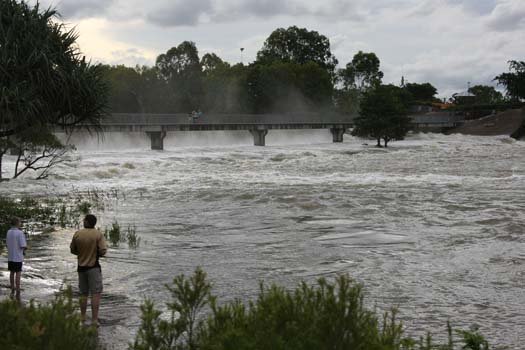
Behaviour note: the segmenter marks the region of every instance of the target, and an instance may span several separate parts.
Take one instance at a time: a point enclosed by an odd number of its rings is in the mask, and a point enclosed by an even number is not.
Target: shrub
[[[121,241],[125,239],[125,238],[121,233],[120,225],[119,225],[117,221],[116,221],[112,223],[111,228],[106,227],[104,232],[104,236],[106,240],[110,241],[111,245],[114,246],[118,246]]]
[[[293,350],[352,349],[375,350],[488,350],[489,346],[485,339],[475,331],[457,331],[463,337],[456,343],[452,336],[452,328],[448,324],[448,341],[444,344],[435,343],[430,334],[418,341],[404,335],[403,325],[396,318],[396,310],[392,309],[381,318],[364,306],[362,286],[345,275],[337,277],[333,283],[322,278],[312,287],[303,282],[292,292],[275,285],[267,286],[261,285],[258,298],[246,305],[239,300],[219,305],[216,297],[211,295],[211,284],[206,281],[206,274],[198,267],[193,276],[188,279],[183,274],[175,278],[172,286],[167,286],[171,293],[171,301],[166,304],[170,315],[165,318],[151,300],[146,300],[142,306],[142,321],[134,343],[129,345],[132,350],[160,349],[245,350]],[[202,317],[203,309],[209,305],[207,318]]]
[[[118,221],[114,221],[109,229],[106,226],[104,233],[104,238],[110,242],[112,246],[117,247],[122,242],[127,242],[129,248],[134,249],[138,248],[140,244],[141,239],[136,233],[136,227],[134,226],[128,225],[126,231],[123,231]]]
[[[161,317],[162,312],[156,309],[152,300],[146,300],[141,307],[141,324],[134,343],[130,345],[130,349],[137,350],[164,349],[197,349],[198,340],[195,333],[197,327],[196,323],[198,314],[208,302],[211,290],[211,285],[206,279],[206,273],[199,268],[197,268],[193,276],[188,279],[182,274],[174,278],[173,282],[173,286],[166,286],[171,293],[172,301],[166,305],[170,313],[169,318],[165,319]]]
[[[76,306],[72,301],[71,290],[63,295],[57,296],[54,301],[45,305],[38,305],[32,301],[28,306],[24,306],[15,301],[7,300],[0,302],[0,349],[15,349],[68,350],[72,349],[79,350],[95,349],[96,345],[96,330],[82,326],[79,314],[75,312]]]
[[[136,226],[134,226],[128,225],[125,235],[125,238],[127,242],[130,249],[135,249],[139,247],[141,239],[136,233]]]

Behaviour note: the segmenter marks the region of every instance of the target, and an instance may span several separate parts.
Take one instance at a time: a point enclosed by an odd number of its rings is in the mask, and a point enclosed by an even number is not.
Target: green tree
[[[137,66],[133,68],[120,65],[116,66],[104,66],[104,74],[110,87],[109,104],[111,111],[115,113],[167,113],[172,112],[177,109],[171,96],[170,89],[167,81],[160,77],[159,71],[157,67]]]
[[[224,61],[218,56],[214,53],[206,53],[202,58],[200,62],[202,69],[203,72],[207,75],[212,74],[216,71],[220,69],[226,69],[230,67],[230,64]]]
[[[68,129],[83,124],[98,125],[106,110],[108,89],[104,80],[101,65],[91,65],[79,51],[76,44],[77,34],[72,30],[65,29],[64,24],[53,22],[58,13],[50,8],[41,12],[38,3],[32,8],[26,3],[13,0],[0,0],[0,144],[5,145],[10,142],[32,143],[32,139],[22,139],[28,135],[37,135],[36,131],[49,132],[56,126]],[[27,132],[30,128],[36,132]]]
[[[194,42],[184,41],[176,47],[173,47],[164,54],[159,55],[156,60],[156,66],[158,69],[161,77],[167,81],[171,89],[179,111],[190,111],[199,108],[202,101],[203,90],[202,83],[202,69],[197,48]]]
[[[402,139],[408,131],[410,126],[410,119],[407,114],[406,98],[402,89],[392,85],[382,85],[365,93],[360,105],[360,116],[354,119],[355,124],[351,135],[362,137],[370,137],[377,140],[377,146],[381,148],[381,138],[384,142],[384,146],[387,147],[389,141]]]
[[[437,90],[434,86],[427,82],[422,84],[416,83],[408,83],[404,85],[404,89],[409,93],[410,93],[412,101],[425,102],[433,102],[435,99],[435,95],[437,94]]]
[[[133,68],[119,65],[117,66],[105,66],[105,76],[108,81],[110,87],[109,100],[109,107],[112,112],[124,113],[125,112],[131,113],[144,112],[143,98],[141,95],[142,78],[139,72]]]
[[[509,72],[500,74],[494,78],[499,84],[505,86],[507,96],[510,100],[515,101],[520,101],[525,100],[525,61],[520,61],[512,60],[508,62],[509,64]]]
[[[359,51],[353,58],[351,62],[347,63],[346,68],[339,70],[339,77],[341,78],[344,90],[356,89],[361,93],[374,88],[380,85],[383,77],[383,73],[380,69],[380,61],[374,53],[366,53]]]
[[[474,99],[476,104],[495,104],[503,102],[503,95],[492,86],[480,85],[477,85],[470,87],[469,92],[474,95]]]
[[[247,79],[248,101],[251,113],[292,112],[317,110],[325,108],[331,104],[333,87],[329,73],[314,62],[303,64],[276,62],[267,65],[256,64],[249,67]]]
[[[310,31],[305,28],[299,28],[296,26],[291,26],[286,29],[280,28],[274,30],[266,40],[262,48],[257,54],[257,62],[263,64],[270,64],[274,62],[281,62],[301,64],[305,64],[309,62],[314,62],[324,69],[333,77],[336,66],[338,62],[334,55],[330,52],[330,43],[327,37],[315,31]]]

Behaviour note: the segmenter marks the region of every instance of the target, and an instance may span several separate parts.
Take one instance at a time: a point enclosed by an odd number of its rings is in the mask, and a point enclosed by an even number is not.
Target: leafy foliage
[[[411,100],[415,102],[433,102],[437,93],[437,89],[431,84],[427,82],[428,83],[408,83],[404,85],[404,88],[410,95]]]
[[[58,126],[68,129],[85,122],[97,126],[105,112],[107,87],[103,79],[101,67],[97,65],[91,65],[80,53],[76,45],[77,35],[73,30],[68,30],[65,25],[53,21],[57,15],[55,11],[50,9],[41,11],[38,3],[32,8],[27,3],[13,0],[0,1],[0,137],[2,145],[12,142],[29,144],[41,141],[35,138],[38,133],[49,134],[49,126]]]
[[[409,129],[410,123],[410,119],[407,115],[407,100],[406,96],[401,88],[391,85],[382,85],[377,88],[366,93],[360,106],[360,116],[354,119],[355,125],[351,135],[362,137],[370,137],[377,140],[377,147],[381,146],[381,139],[384,139],[384,146],[387,147],[389,141],[401,139],[405,136]]]
[[[334,55],[330,52],[330,43],[327,37],[315,31],[310,31],[305,28],[299,28],[296,26],[291,26],[286,29],[280,28],[274,30],[266,40],[262,48],[257,54],[257,62],[263,64],[270,64],[274,62],[294,63],[302,65],[311,62],[315,63],[320,67],[324,69],[333,77],[335,69],[338,62]]]
[[[448,324],[448,341],[444,344],[435,343],[430,334],[418,341],[404,335],[402,323],[397,320],[397,310],[393,309],[380,317],[365,307],[363,287],[345,275],[337,277],[333,283],[321,277],[315,285],[310,286],[303,282],[295,290],[289,291],[276,285],[266,286],[262,282],[257,299],[245,305],[239,299],[220,305],[216,297],[211,295],[211,285],[206,279],[206,274],[198,267],[190,279],[181,274],[174,279],[172,286],[167,286],[171,293],[171,301],[167,304],[168,316],[156,309],[152,300],[146,300],[141,307],[141,324],[134,343],[129,345],[132,350],[176,349],[229,350],[275,350],[361,349],[368,350],[489,350],[488,343],[477,331],[458,331],[462,339],[454,341],[452,328]],[[209,304],[209,311],[207,319],[202,314]]]
[[[79,350],[96,348],[96,330],[82,326],[80,317],[76,311],[77,307],[72,300],[70,289],[64,295],[60,295],[51,303],[44,305],[39,305],[32,301],[28,306],[24,306],[15,301],[7,300],[0,302],[0,336],[0,349],[18,349],[67,350],[74,349]]]
[[[247,78],[249,104],[252,108],[252,113],[286,112],[305,111],[317,110],[327,106],[331,103],[332,91],[332,86],[329,74],[316,64],[312,62],[300,65],[295,63],[286,63],[277,62],[267,65],[254,65],[249,71]]]
[[[134,343],[130,345],[130,349],[137,350],[149,350],[188,349],[193,350],[198,348],[195,331],[197,326],[196,321],[199,313],[207,303],[211,290],[211,285],[206,279],[206,273],[198,267],[193,275],[188,280],[184,275],[180,275],[174,278],[172,286],[167,286],[172,296],[172,301],[167,304],[170,315],[168,319],[161,318],[162,312],[156,309],[153,302],[147,299],[141,307],[142,314],[141,319],[142,322]]]
[[[494,78],[499,84],[505,86],[507,93],[507,97],[512,101],[523,101],[525,98],[525,61],[520,61],[512,60],[508,62],[509,64],[509,72],[500,74]]]
[[[118,221],[114,221],[110,228],[105,227],[104,235],[105,239],[109,241],[113,247],[118,247],[121,242],[127,242],[129,248],[134,249],[138,248],[140,244],[141,238],[137,235],[135,226],[129,225],[127,227],[124,231]]]
[[[170,85],[173,96],[182,110],[190,111],[198,109],[202,101],[203,90],[202,89],[202,70],[197,49],[194,42],[184,41],[176,47],[173,47],[164,54],[158,56],[156,62],[156,66],[161,77]]]
[[[480,85],[477,85],[470,87],[469,92],[474,95],[475,103],[477,105],[482,105],[499,104],[503,102],[503,95],[492,86]]]
[[[366,53],[359,51],[353,58],[351,62],[347,63],[346,67],[338,72],[342,81],[344,89],[345,90],[355,89],[362,93],[370,89],[372,89],[380,85],[383,77],[383,72],[379,70],[380,68],[380,61],[374,53]]]

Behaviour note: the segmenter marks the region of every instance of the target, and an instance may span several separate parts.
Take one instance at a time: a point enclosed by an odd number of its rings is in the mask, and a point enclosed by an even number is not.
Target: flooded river
[[[221,301],[256,296],[259,280],[292,287],[302,280],[311,282],[322,276],[329,277],[346,272],[365,285],[368,304],[381,310],[397,304],[409,334],[420,334],[428,330],[445,335],[447,319],[458,329],[478,325],[492,344],[504,344],[518,350],[525,341],[525,142],[503,137],[478,137],[457,135],[417,134],[381,150],[347,135],[343,144],[332,144],[330,132],[322,131],[269,132],[266,147],[254,147],[249,133],[203,132],[172,134],[165,140],[165,151],[150,151],[147,137],[121,134],[107,135],[98,145],[96,139],[77,139],[78,150],[72,158],[55,170],[55,176],[43,181],[35,181],[28,178],[0,183],[0,195],[63,195],[73,191],[93,190],[116,194],[109,197],[104,211],[95,212],[102,228],[117,219],[121,225],[135,225],[142,240],[139,249],[133,251],[124,244],[111,250],[102,263],[105,285],[101,314],[103,325],[99,337],[111,348],[123,348],[133,338],[140,321],[138,308],[144,297],[152,297],[161,304],[169,298],[164,286],[177,274],[190,273],[200,264],[208,274]],[[68,253],[73,230],[66,230],[30,238],[31,249],[27,257],[23,298],[47,300],[65,282],[76,286],[75,257]],[[0,285],[8,284],[6,265],[2,264]]]

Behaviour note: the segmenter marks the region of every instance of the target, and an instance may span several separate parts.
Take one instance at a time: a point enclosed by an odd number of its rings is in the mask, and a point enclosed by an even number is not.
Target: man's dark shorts
[[[22,270],[22,268],[23,262],[18,262],[8,261],[8,270],[12,272],[21,272]]]
[[[103,290],[101,269],[97,267],[91,268],[85,271],[78,271],[79,281],[79,288],[80,294],[86,296],[90,294],[100,294]]]

